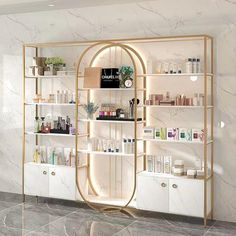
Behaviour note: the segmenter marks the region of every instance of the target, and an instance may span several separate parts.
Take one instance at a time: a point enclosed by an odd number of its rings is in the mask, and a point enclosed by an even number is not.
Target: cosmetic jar
[[[197,170],[196,178],[199,179],[204,179],[204,170]]]
[[[197,174],[197,171],[192,169],[188,169],[187,172],[187,177],[190,178],[195,178]]]
[[[184,161],[182,160],[175,160],[174,163],[174,167],[177,168],[184,169]],[[184,171],[184,170],[183,169],[183,171]]]
[[[184,174],[184,169],[182,168],[178,168],[174,167],[173,170],[173,175],[176,176],[183,176]]]

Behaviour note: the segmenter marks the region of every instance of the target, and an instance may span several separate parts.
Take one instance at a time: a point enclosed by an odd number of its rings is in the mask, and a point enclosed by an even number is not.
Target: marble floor
[[[236,224],[218,221],[210,221],[205,229],[201,219],[154,213],[134,210],[129,210],[129,214],[119,213],[107,215],[96,212],[88,208],[83,204],[67,202],[58,200],[53,202],[49,199],[39,199],[37,204],[34,198],[26,199],[26,203],[21,203],[20,198],[9,194],[0,193],[0,236],[86,236],[109,236],[113,235],[120,236],[166,236],[174,235],[178,236],[182,235],[191,236],[236,236]]]

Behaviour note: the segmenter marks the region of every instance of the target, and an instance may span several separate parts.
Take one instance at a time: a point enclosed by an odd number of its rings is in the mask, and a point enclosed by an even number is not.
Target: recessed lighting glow
[[[223,128],[224,128],[225,124],[222,120],[220,123],[220,127]]]
[[[196,81],[198,78],[198,76],[190,76],[190,80],[192,81]]]
[[[50,7],[54,7],[56,5],[52,4],[47,5]]]

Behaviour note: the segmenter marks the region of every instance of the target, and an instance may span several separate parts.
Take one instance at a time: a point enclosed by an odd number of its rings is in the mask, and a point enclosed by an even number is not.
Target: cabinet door
[[[24,173],[25,173],[24,177],[25,181],[24,190],[25,188],[25,194],[29,195],[38,196],[48,197],[49,195],[49,189],[48,170],[49,170],[47,166],[34,163],[26,163]]]
[[[50,197],[63,199],[74,200],[75,200],[75,168],[66,166],[57,166],[53,167],[49,167],[49,193]]]
[[[169,201],[168,203],[169,196],[168,191],[168,179],[164,178],[160,178],[155,176],[144,176],[140,175],[137,179],[137,194],[136,198],[137,202],[137,208],[145,210],[155,211],[162,212],[167,212],[169,211],[168,207]]]
[[[200,180],[185,179],[179,180],[181,179],[170,179],[169,182],[169,209],[171,213],[186,215],[190,216],[203,217],[204,207],[204,181]]]

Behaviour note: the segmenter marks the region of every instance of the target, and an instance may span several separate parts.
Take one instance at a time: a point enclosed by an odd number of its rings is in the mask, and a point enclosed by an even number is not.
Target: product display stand
[[[213,37],[206,35],[191,35],[189,36],[178,36],[147,38],[124,39],[104,41],[104,40],[73,42],[41,43],[27,44],[23,45],[23,140],[22,173],[22,188],[23,200],[25,200],[25,173],[26,159],[25,157],[26,135],[35,135],[35,145],[39,144],[38,135],[44,137],[44,134],[36,134],[26,131],[26,106],[35,106],[35,113],[38,117],[40,107],[44,106],[67,106],[75,110],[76,131],[76,135],[63,135],[67,137],[74,137],[74,145],[76,152],[74,176],[73,189],[76,188],[74,195],[71,199],[84,201],[93,209],[106,213],[123,210],[128,206],[136,207],[134,199],[135,198],[137,177],[139,173],[157,178],[165,178],[172,182],[173,177],[158,175],[147,173],[147,154],[149,154],[149,142],[155,145],[154,141],[171,145],[172,142],[167,140],[150,140],[139,136],[139,127],[150,125],[148,109],[162,109],[167,112],[171,109],[186,109],[196,111],[203,110],[203,126],[205,134],[203,144],[198,144],[203,146],[204,180],[195,180],[199,186],[203,183],[203,213],[198,216],[204,218],[204,225],[206,226],[208,217],[213,218],[214,186],[213,179],[213,165],[214,161],[213,148],[214,140],[213,133],[214,111],[214,90],[213,85],[214,79],[213,70]],[[35,48],[35,56],[37,57],[40,48],[75,47],[82,47],[85,49],[78,56],[78,62],[76,68],[76,75],[70,78],[75,79],[76,104],[56,104],[26,103],[26,86],[25,84],[27,79],[35,79],[35,94],[39,93],[39,80],[47,79],[52,80],[62,76],[26,76],[26,48]],[[160,42],[186,42],[198,40],[203,42],[203,72],[196,74],[192,73],[170,74],[157,74],[146,70],[146,58],[139,51],[136,46],[138,44],[156,45]],[[134,74],[133,76],[134,84],[133,88],[80,88],[79,83],[84,77],[84,58],[90,56],[89,62],[86,61],[88,67],[95,67],[97,58],[105,51],[114,48],[118,48],[126,54],[132,63]],[[95,188],[92,173],[95,166],[91,164],[95,156],[118,156],[124,159],[128,157],[133,159],[133,175],[134,177],[131,196],[125,201],[114,201],[108,198],[99,200],[100,194]],[[148,89],[149,80],[168,78],[176,80],[193,76],[203,79],[204,97],[204,102],[203,106],[176,106],[154,105],[145,105],[145,100],[150,92]],[[111,91],[110,96],[112,96],[112,92],[119,92],[121,95],[123,91],[134,94],[134,121],[128,120],[91,120],[80,116],[79,93],[83,92],[86,96],[86,102],[91,102],[91,91],[99,93],[106,91]],[[131,134],[135,141],[133,154],[125,154],[121,152],[115,153],[105,153],[96,151],[82,150],[79,146],[81,138],[88,138],[92,137],[92,130],[101,124],[107,124],[107,128],[116,123],[123,125],[133,125],[134,133]],[[88,197],[84,192],[84,185],[82,186],[80,182],[80,173],[86,169],[86,178],[92,197]],[[78,134],[79,126],[87,122],[87,127],[86,134]],[[79,154],[86,155],[86,164],[80,165],[78,161]],[[138,173],[138,162],[139,158],[143,158],[141,172]],[[208,154],[210,150],[210,173],[208,175]],[[137,104],[137,100],[141,94],[143,100],[141,105]],[[140,111],[142,115],[142,121],[138,120],[138,115]],[[142,151],[138,153],[138,145],[142,146]],[[60,167],[61,175],[65,171],[64,167]],[[137,207],[140,209],[153,210],[145,207]],[[160,200],[158,194],[155,198],[155,202]],[[173,213],[172,211],[163,210],[164,212]],[[52,138],[57,134],[50,134]],[[177,188],[175,184],[172,184],[173,188]],[[173,143],[182,143],[180,140]],[[46,168],[54,168],[52,165]],[[166,187],[166,185],[162,183],[162,187]],[[55,193],[52,197],[58,197]],[[101,204],[105,207],[96,206]],[[43,194],[35,196],[45,196]],[[80,195],[79,199],[75,196]],[[145,51],[145,45],[142,50]],[[93,126],[89,125],[94,122]],[[182,214],[188,215],[186,212]],[[192,216],[198,215],[188,214]],[[61,198],[59,193],[58,198]]]

